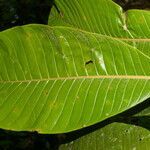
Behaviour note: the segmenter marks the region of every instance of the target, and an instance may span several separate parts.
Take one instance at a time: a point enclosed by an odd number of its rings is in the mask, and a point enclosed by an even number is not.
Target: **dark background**
[[[84,135],[94,131],[108,124],[116,121],[119,122],[123,122],[136,125],[141,126],[150,130],[150,118],[148,118],[146,124],[145,122],[141,122],[141,118],[135,117],[131,117],[135,114],[141,111],[146,108],[150,107],[150,99],[134,108],[112,118],[108,119],[103,122],[87,128],[67,134],[55,135],[43,135],[39,134],[36,132],[16,132],[4,130],[0,129],[0,150],[57,150],[60,144],[70,142],[70,140],[73,140],[78,138]],[[32,23],[48,24],[48,18],[50,10],[54,3],[54,1],[52,0],[0,0],[0,31],[10,28],[14,26],[27,24]],[[129,9],[144,9],[149,10],[150,8],[150,0],[113,0],[123,7],[124,11],[128,10]]]
[[[0,30],[2,30],[18,25],[22,25],[26,24],[33,23],[47,24],[48,18],[50,11],[51,8],[54,2],[53,0],[0,0]]]

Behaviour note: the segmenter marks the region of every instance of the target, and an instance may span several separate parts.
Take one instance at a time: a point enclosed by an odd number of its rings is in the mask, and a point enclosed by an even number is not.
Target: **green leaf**
[[[61,26],[59,25],[65,26],[69,26],[94,33],[96,33],[113,37],[129,44],[137,48],[144,53],[149,56],[150,56],[150,52],[148,47],[150,47],[150,13],[149,11],[141,10],[131,10],[124,12],[120,6],[115,3],[111,0],[87,0],[73,0],[69,1],[67,0],[56,0],[56,3],[61,12],[61,15],[59,15],[55,8],[52,11],[49,18],[49,23],[50,25]]]
[[[149,115],[150,113],[150,107],[145,108],[145,106],[148,104],[148,100],[143,103],[131,109],[130,110],[102,122],[96,125],[91,126],[88,128],[66,134],[63,135],[62,142],[63,143],[59,148],[59,150],[66,150],[70,149],[75,150],[77,149],[90,150],[94,149],[107,150],[133,149],[140,150],[142,149],[149,150],[150,142],[150,131],[149,133],[150,125],[149,127],[150,119]],[[145,109],[137,113],[132,116],[130,112],[132,112],[133,113],[136,108],[142,108],[143,106]]]
[[[101,35],[86,32],[66,27],[53,27],[38,25],[31,25],[29,26],[19,27],[0,33],[1,48],[0,52],[0,126],[1,128],[17,130],[35,130],[41,133],[57,133],[66,132],[82,128],[93,124],[124,111],[142,102],[150,96],[149,90],[150,88],[150,64],[149,66],[150,58],[136,49],[118,40]]]
[[[140,150],[142,149],[149,150],[150,144],[150,132],[147,130],[143,128],[137,126],[120,123],[113,123],[108,125],[107,125],[102,128],[83,136],[71,142],[64,144],[60,146],[59,150],[66,150],[70,149],[75,150],[79,149],[86,150],[93,150],[97,149],[104,150],[118,150],[123,149],[128,150],[126,149]]]
[[[21,131],[19,130],[37,131],[41,133],[63,133],[83,128],[101,121],[124,111],[144,101],[150,97],[150,55],[143,49],[138,49],[138,40],[132,38],[128,31],[118,31],[118,19],[116,16],[121,10],[119,6],[110,1],[102,0],[98,3],[104,8],[106,4],[111,7],[110,11],[102,12],[101,17],[108,18],[97,22],[100,18],[94,13],[99,11],[96,4],[94,5],[92,0],[86,1],[82,0],[78,1],[73,0],[70,2],[63,0],[57,2],[59,7],[64,14],[64,18],[57,18],[56,14],[50,20],[53,27],[41,25],[30,25],[21,27],[17,27],[0,33],[0,128]],[[107,30],[99,27],[99,25],[107,27]],[[110,20],[108,15],[116,19]],[[88,9],[91,14],[88,15]],[[113,27],[110,30],[108,26]],[[81,27],[76,25],[77,24],[81,25]],[[95,23],[93,19],[94,15]]]

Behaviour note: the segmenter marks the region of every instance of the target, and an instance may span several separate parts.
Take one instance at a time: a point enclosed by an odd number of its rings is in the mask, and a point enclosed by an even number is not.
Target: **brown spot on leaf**
[[[48,95],[48,91],[46,89],[44,92],[44,95]]]

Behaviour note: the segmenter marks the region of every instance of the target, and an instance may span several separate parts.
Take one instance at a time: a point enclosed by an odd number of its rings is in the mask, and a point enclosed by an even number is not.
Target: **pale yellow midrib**
[[[28,80],[30,79],[24,80],[11,80],[13,81],[7,80],[1,80],[0,83],[16,83],[31,82],[39,82],[46,81],[61,80],[71,80],[86,79],[128,79],[143,80],[150,80],[150,76],[137,76],[133,75],[135,76],[131,75],[102,75],[98,76],[80,76],[64,77],[54,77],[48,78],[38,79],[34,79]]]

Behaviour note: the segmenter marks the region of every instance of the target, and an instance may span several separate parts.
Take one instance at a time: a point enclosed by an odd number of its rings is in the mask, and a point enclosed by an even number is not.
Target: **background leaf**
[[[64,0],[56,0],[57,5],[61,12],[60,16],[54,8],[50,15],[49,19],[49,23],[50,25],[61,26],[59,25],[65,26],[69,26],[95,33],[97,33],[109,36],[116,38],[133,46],[137,48],[144,53],[149,56],[150,56],[150,50],[149,52],[150,42],[150,35],[149,31],[150,21],[150,13],[149,11],[141,10],[129,10],[125,12],[124,12],[122,8],[111,0],[88,0],[88,2],[85,0],[74,0],[70,1]]]
[[[148,100],[143,103],[123,113],[106,120],[98,124],[85,129],[69,133],[62,136],[63,137],[61,142],[62,144],[59,148],[60,150],[71,149],[81,149],[85,150],[92,149],[109,150],[112,149],[116,150],[125,149],[134,149],[139,150],[143,149],[147,150],[149,149],[150,141],[150,131],[149,133],[150,128],[149,123],[150,125],[150,119],[149,115],[150,111],[150,107],[146,108],[146,103],[147,105],[149,104],[149,100]]]
[[[104,150],[108,150],[113,149],[111,150],[130,149],[134,149],[139,150],[143,149],[147,150],[149,149],[150,137],[150,132],[147,130],[143,128],[137,126],[129,125],[121,123],[113,123],[104,127],[93,132],[83,136],[76,140],[69,143],[67,143],[59,147],[61,148],[58,149],[63,150],[70,149],[74,150],[78,149],[89,150],[97,149]]]

